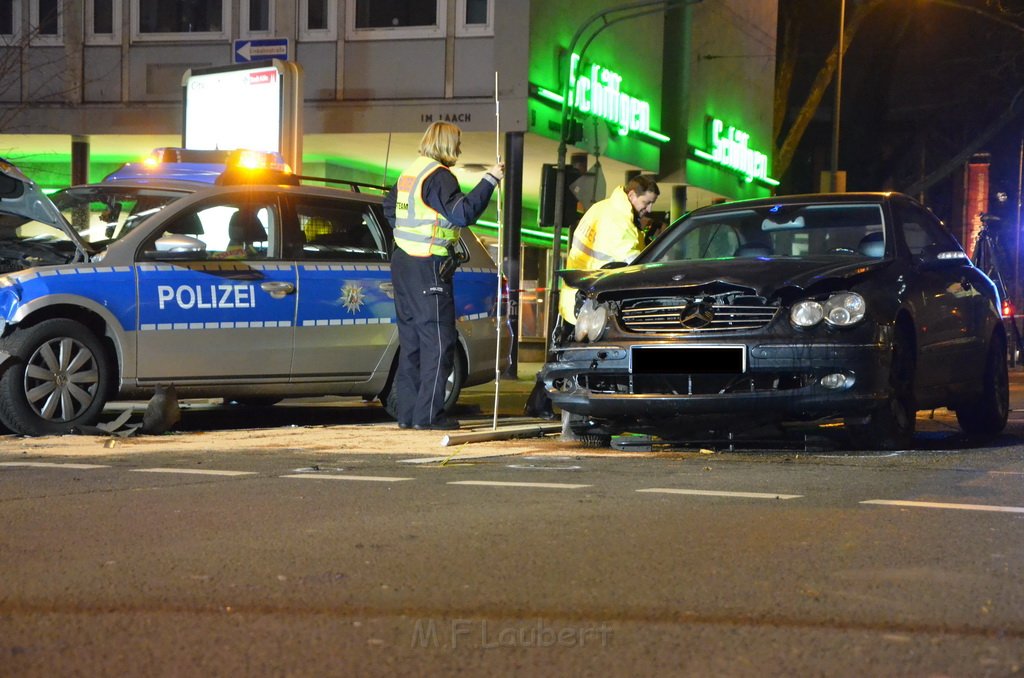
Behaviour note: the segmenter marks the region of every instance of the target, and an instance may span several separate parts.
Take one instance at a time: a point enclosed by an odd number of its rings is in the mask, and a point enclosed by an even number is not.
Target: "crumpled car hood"
[[[831,288],[852,282],[870,272],[889,265],[889,259],[841,258],[829,256],[801,258],[777,257],[661,262],[594,271],[564,270],[559,272],[567,284],[587,292],[596,292],[599,296],[610,292],[616,296],[632,291],[649,293],[660,292],[684,293],[687,289],[703,291],[709,285],[732,288],[742,288],[770,300],[787,290],[799,290],[805,293],[813,293],[818,288]]]

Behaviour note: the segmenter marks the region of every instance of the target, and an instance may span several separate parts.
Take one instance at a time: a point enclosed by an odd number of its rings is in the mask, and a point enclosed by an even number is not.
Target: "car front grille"
[[[754,303],[750,297],[746,297],[743,303],[730,303],[724,299],[705,304],[708,312],[701,318],[694,317],[695,306],[700,299],[676,298],[649,298],[623,303],[620,312],[621,323],[627,331],[641,333],[672,333],[738,332],[755,330],[767,326],[773,319],[778,311],[777,307]]]

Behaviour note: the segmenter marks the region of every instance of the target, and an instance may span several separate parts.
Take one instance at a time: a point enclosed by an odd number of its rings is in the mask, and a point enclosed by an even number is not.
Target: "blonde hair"
[[[453,124],[439,121],[431,124],[422,137],[419,148],[419,154],[433,159],[448,167],[452,166],[456,163],[460,150],[461,129]]]

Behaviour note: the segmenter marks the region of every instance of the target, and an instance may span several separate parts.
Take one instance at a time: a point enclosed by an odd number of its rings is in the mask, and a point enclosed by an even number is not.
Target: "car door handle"
[[[272,298],[279,299],[283,298],[287,295],[294,293],[296,288],[292,283],[283,281],[268,281],[260,284],[261,289],[269,294]]]
[[[392,295],[394,291],[393,284],[389,282],[380,282],[379,287],[384,293],[388,295]]]

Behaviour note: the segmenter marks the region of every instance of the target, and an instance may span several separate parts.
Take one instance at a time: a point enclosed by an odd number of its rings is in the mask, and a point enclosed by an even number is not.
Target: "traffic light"
[[[551,226],[555,225],[555,201],[557,176],[556,165],[552,164],[543,164],[542,170],[539,219],[540,225]],[[563,227],[577,222],[577,199],[571,190],[571,184],[581,176],[580,170],[573,166],[567,165],[564,170],[565,174],[563,204]]]

